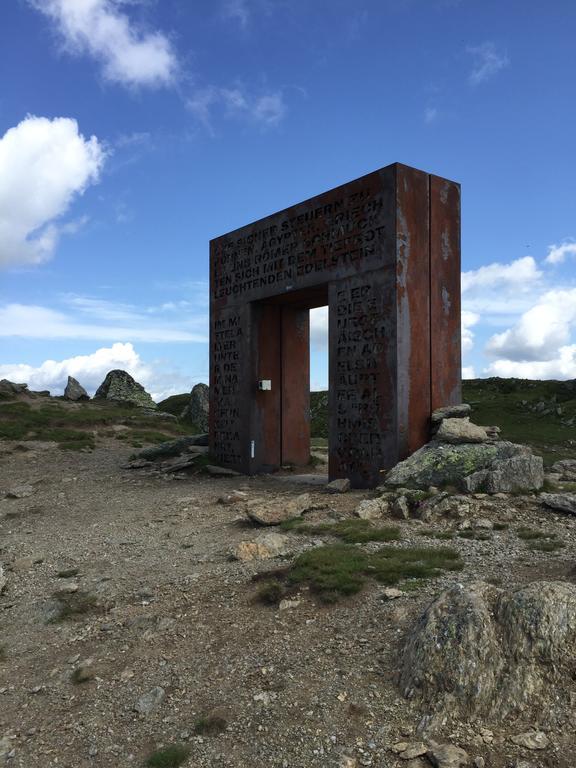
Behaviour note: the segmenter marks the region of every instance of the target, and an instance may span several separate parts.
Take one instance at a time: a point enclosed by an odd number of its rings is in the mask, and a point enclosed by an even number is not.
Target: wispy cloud
[[[250,20],[250,12],[247,0],[227,0],[223,3],[221,12],[224,19],[234,21],[244,30],[247,28]]]
[[[287,110],[282,91],[271,91],[253,95],[243,86],[236,86],[231,88],[208,86],[195,92],[187,101],[187,107],[208,130],[212,131],[212,123],[214,114],[219,110],[223,112],[225,116],[247,120],[266,128],[275,127],[281,122],[285,115]]]
[[[506,53],[498,49],[495,42],[487,41],[477,46],[468,46],[466,50],[473,58],[473,67],[468,79],[471,85],[477,85],[489,79],[505,68],[511,63]]]
[[[57,308],[36,305],[13,303],[0,305],[0,337],[47,339],[77,339],[119,342],[145,342],[150,343],[173,342],[207,342],[208,319],[204,310],[199,311],[193,307],[183,308],[167,317],[161,316],[160,310],[155,312],[143,311],[128,304],[116,303],[101,299],[77,296],[64,298],[63,307]]]
[[[430,124],[436,121],[439,113],[437,107],[427,107],[424,112],[424,121],[426,124]]]
[[[29,0],[30,4],[53,21],[64,43],[65,50],[74,55],[88,54],[99,62],[105,79],[127,86],[161,87],[171,85],[176,79],[179,67],[177,57],[169,38],[159,30],[146,31],[138,27],[127,14],[119,10],[119,4],[110,0]]]

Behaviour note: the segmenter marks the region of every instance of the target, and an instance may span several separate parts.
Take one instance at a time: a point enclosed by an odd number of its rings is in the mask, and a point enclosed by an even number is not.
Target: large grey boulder
[[[138,458],[144,459],[150,461],[179,456],[192,447],[206,447],[208,444],[208,434],[194,435],[181,437],[174,440],[168,441],[143,449],[137,454]]]
[[[576,494],[566,493],[542,493],[539,497],[540,501],[546,506],[555,510],[565,512],[571,514],[576,515]]]
[[[133,377],[125,371],[121,370],[112,370],[106,375],[105,379],[96,392],[94,396],[94,400],[107,400],[123,404],[130,404],[141,407],[153,408],[157,407],[151,396],[147,393],[142,385],[135,381]]]
[[[537,490],[542,486],[544,477],[542,459],[533,455],[528,447],[505,441],[482,443],[447,444],[432,441],[398,464],[386,476],[386,485],[426,490],[431,486],[437,487],[450,485],[466,492],[511,492]]]
[[[466,417],[459,418],[447,418],[443,419],[436,433],[435,440],[452,444],[473,443],[480,443],[489,441],[489,436],[485,428],[474,424]]]
[[[90,399],[87,392],[74,377],[68,375],[68,379],[66,387],[64,391],[64,398],[71,401],[87,401]]]
[[[420,699],[435,710],[469,715],[473,713],[501,717],[533,707],[554,705],[556,698],[555,682],[564,679],[571,679],[576,671],[576,585],[564,582],[535,582],[509,593],[482,582],[464,586],[458,583],[444,592],[428,606],[409,635],[402,654],[399,681],[401,692],[407,697]]]
[[[6,379],[0,379],[0,394],[10,396],[20,394],[28,390],[28,385],[24,383],[15,383],[10,381]]]
[[[209,417],[209,386],[203,383],[199,383],[194,386],[191,392],[191,396],[189,402],[180,415],[180,419],[194,425],[198,429],[203,432],[207,432],[209,427],[208,421]]]

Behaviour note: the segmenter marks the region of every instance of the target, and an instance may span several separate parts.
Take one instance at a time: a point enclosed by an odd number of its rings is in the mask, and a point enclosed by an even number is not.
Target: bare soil
[[[451,542],[423,539],[419,521],[401,521],[404,542],[458,548],[466,564],[464,571],[421,583],[396,600],[385,600],[383,587],[373,583],[356,596],[325,607],[304,589],[297,597],[299,605],[285,610],[256,603],[253,575],[283,561],[240,562],[229,559],[230,548],[262,530],[240,519],[238,507],[219,504],[217,498],[239,488],[254,496],[309,493],[327,513],[349,514],[369,493],[354,491],[340,496],[273,477],[215,478],[204,475],[157,475],[122,468],[132,450],[112,439],[100,441],[94,452],[67,452],[49,444],[2,443],[0,458],[0,492],[30,482],[36,491],[28,498],[0,500],[0,561],[8,581],[0,602],[0,743],[9,744],[7,766],[71,768],[141,766],[158,746],[185,743],[191,750],[186,766],[244,767],[407,766],[390,748],[398,741],[419,741],[416,729],[425,711],[400,697],[394,683],[402,641],[421,611],[438,592],[455,581],[492,580],[506,588],[542,578],[575,581],[576,519],[543,510],[535,498],[510,497],[484,509],[483,516],[510,525],[487,541],[456,538]],[[452,722],[438,728],[437,739],[465,748],[472,759],[483,756],[486,766],[569,767],[576,763],[576,717],[573,710],[550,712],[505,722]],[[554,531],[566,546],[554,552],[533,552],[513,531],[520,524]],[[55,594],[72,584],[88,597],[84,612],[50,623]],[[551,746],[537,753],[511,744],[510,737],[536,725],[547,732]],[[220,734],[195,734],[199,721],[214,710],[228,725]],[[164,688],[165,698],[147,715],[134,710],[139,698],[156,687]],[[79,684],[71,678],[74,668],[91,658],[95,677]],[[576,682],[566,681],[576,703]],[[409,768],[430,765],[418,759]],[[439,530],[454,523],[434,523]],[[77,569],[77,575],[57,576]]]

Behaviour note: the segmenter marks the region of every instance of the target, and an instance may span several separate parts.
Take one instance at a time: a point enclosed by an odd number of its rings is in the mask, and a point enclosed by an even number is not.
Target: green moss
[[[146,761],[146,765],[150,768],[177,768],[187,761],[192,751],[187,746],[176,744],[156,751],[150,755]]]
[[[554,538],[550,538],[552,539],[532,541],[528,543],[528,548],[534,551],[548,552],[552,552],[560,549],[565,547],[565,544],[561,541]]]

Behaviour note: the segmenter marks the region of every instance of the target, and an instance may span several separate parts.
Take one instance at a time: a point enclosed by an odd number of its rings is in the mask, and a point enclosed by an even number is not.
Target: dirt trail
[[[504,531],[490,541],[456,540],[466,564],[466,571],[427,582],[395,601],[385,601],[382,586],[371,585],[360,595],[332,606],[321,606],[304,590],[298,606],[284,610],[255,603],[252,575],[277,564],[273,561],[244,563],[229,560],[230,547],[258,532],[239,518],[238,508],[217,503],[218,497],[239,487],[252,496],[301,493],[304,488],[269,478],[159,477],[121,469],[131,451],[112,440],[91,453],[69,452],[28,444],[33,450],[6,450],[0,457],[0,491],[32,482],[36,491],[27,498],[0,500],[0,560],[8,583],[0,599],[0,644],[5,652],[0,664],[0,738],[10,766],[74,768],[143,765],[147,755],[161,744],[185,743],[191,748],[189,766],[282,767],[407,765],[389,750],[400,738],[412,739],[422,713],[398,695],[393,680],[403,633],[429,600],[450,582],[493,577],[510,585],[543,577],[573,579],[576,521],[545,512],[534,502],[510,499],[511,517],[523,524],[553,524],[568,546],[552,554],[527,552],[524,544]],[[504,767],[526,754],[507,740],[510,733],[519,733],[525,723],[507,724],[490,745],[478,742],[480,723],[462,724],[444,735],[475,756],[485,756],[487,766]],[[564,722],[549,722],[551,747],[527,765],[568,766],[575,746],[574,725],[568,712]],[[56,592],[76,586],[94,602],[85,613],[48,624]],[[335,496],[313,487],[309,490],[317,504],[349,514],[367,494],[356,492]],[[199,720],[215,709],[228,725],[222,733],[196,735]],[[157,687],[165,694],[147,715],[135,710],[138,700]],[[72,670],[90,658],[95,677],[81,684],[71,681]],[[404,537],[422,546],[416,521],[402,523]]]

